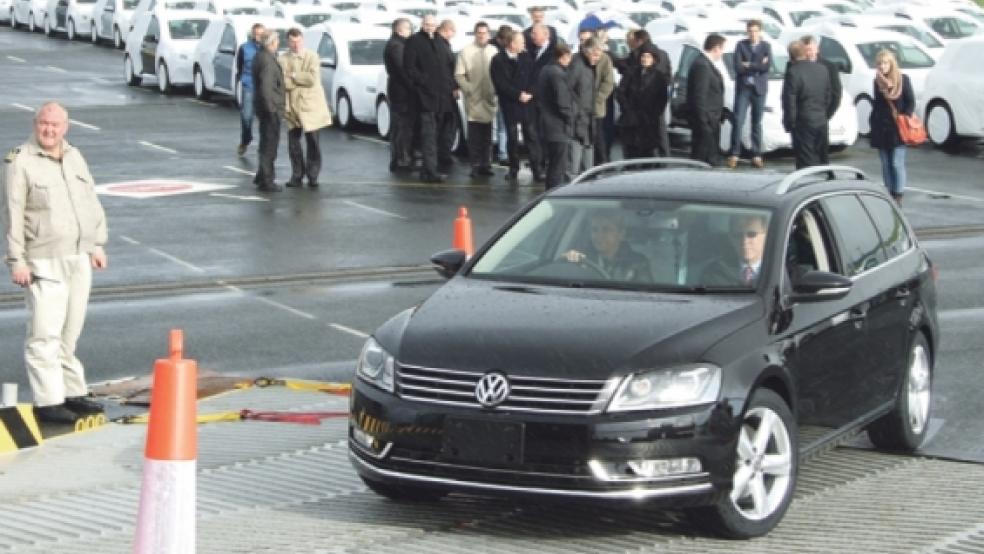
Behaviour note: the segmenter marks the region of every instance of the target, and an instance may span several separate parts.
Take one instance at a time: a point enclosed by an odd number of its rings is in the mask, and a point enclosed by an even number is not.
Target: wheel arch
[[[787,371],[776,365],[770,365],[763,370],[749,389],[748,394],[748,399],[745,404],[746,409],[749,402],[755,390],[763,388],[771,390],[781,397],[794,415],[798,412],[795,400],[796,395],[795,390]]]

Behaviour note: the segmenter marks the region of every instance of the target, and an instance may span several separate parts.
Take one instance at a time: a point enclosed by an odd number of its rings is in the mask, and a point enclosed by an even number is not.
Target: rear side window
[[[889,259],[896,257],[909,250],[912,244],[908,231],[896,209],[885,199],[873,196],[863,195],[861,200],[871,217],[879,234],[882,245]]]
[[[887,260],[880,237],[870,217],[858,198],[853,195],[839,195],[821,201],[825,211],[833,225],[843,264],[844,274],[850,277],[874,268]]]

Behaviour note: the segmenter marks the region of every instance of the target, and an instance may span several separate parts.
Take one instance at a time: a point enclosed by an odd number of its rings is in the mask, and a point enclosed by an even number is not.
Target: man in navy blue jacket
[[[733,61],[736,75],[734,109],[734,123],[731,135],[731,147],[727,163],[728,167],[734,169],[737,165],[738,157],[741,150],[741,137],[748,110],[751,110],[752,164],[758,168],[765,167],[762,158],[762,120],[768,87],[768,81],[772,56],[770,44],[762,39],[762,21],[752,19],[747,22],[746,29],[748,38],[738,42],[735,49]]]
[[[241,84],[240,112],[241,118],[241,139],[237,151],[238,155],[244,155],[253,138],[252,125],[255,114],[254,105],[254,87],[252,73],[252,64],[258,50],[262,48],[259,43],[260,37],[267,31],[262,23],[257,23],[252,26],[250,35],[244,44],[240,46],[236,59],[236,80]]]

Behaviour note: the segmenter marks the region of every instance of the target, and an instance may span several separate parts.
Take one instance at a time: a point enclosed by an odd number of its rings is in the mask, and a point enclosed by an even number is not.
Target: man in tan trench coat
[[[287,33],[289,50],[281,56],[279,62],[283,69],[287,100],[285,116],[288,125],[289,153],[292,171],[291,177],[285,186],[292,187],[299,187],[303,185],[302,179],[307,176],[309,187],[317,187],[321,164],[321,156],[319,142],[320,129],[331,125],[331,116],[326,100],[320,77],[320,59],[316,53],[305,49],[303,33],[300,29],[292,28]],[[306,157],[301,142],[302,134],[306,143]]]
[[[462,49],[457,58],[454,75],[457,83],[464,95],[465,108],[468,124],[468,143],[471,166],[471,177],[494,175],[491,169],[492,139],[492,122],[496,115],[497,97],[491,80],[490,69],[491,61],[498,51],[490,42],[491,35],[489,25],[481,21],[474,26],[475,41]]]

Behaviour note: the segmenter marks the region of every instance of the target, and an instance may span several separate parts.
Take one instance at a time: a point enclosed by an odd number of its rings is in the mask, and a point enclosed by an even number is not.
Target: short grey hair
[[[35,111],[34,120],[35,122],[39,121],[42,113],[47,110],[51,109],[55,109],[63,114],[65,122],[68,123],[69,119],[67,109],[60,103],[56,101],[46,101]]]
[[[279,35],[276,31],[272,30],[268,30],[261,36],[261,42],[263,46],[269,46],[275,43],[279,42]]]

